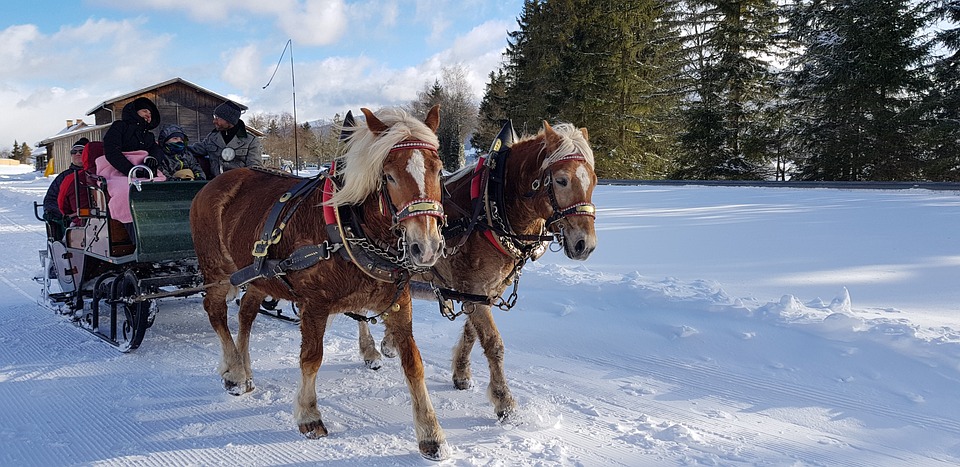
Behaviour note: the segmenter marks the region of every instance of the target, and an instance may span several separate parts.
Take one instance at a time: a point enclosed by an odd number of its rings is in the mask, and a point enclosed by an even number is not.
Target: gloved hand
[[[131,173],[134,178],[142,179],[146,179],[150,178],[149,172],[144,168],[142,167],[137,167],[133,169]]]
[[[189,169],[180,169],[173,174],[173,178],[179,180],[194,180],[194,172]]]
[[[158,162],[157,159],[151,156],[147,156],[143,161],[143,165],[145,165],[149,168],[156,174],[158,166]]]

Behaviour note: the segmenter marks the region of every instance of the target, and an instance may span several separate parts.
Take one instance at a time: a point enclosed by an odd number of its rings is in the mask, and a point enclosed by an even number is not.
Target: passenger
[[[64,181],[67,176],[83,169],[83,148],[88,142],[88,138],[80,138],[72,147],[70,151],[71,163],[69,167],[55,177],[48,188],[43,200],[44,219],[47,223],[50,240],[58,240],[62,239],[65,232],[64,216],[58,205],[58,199],[61,187]]]
[[[96,154],[91,154],[92,151],[100,151],[103,147],[97,142],[92,143],[88,142],[84,147],[81,155],[82,165],[81,169],[70,172],[63,180],[57,198],[58,207],[64,218],[64,226],[78,226],[83,225],[83,219],[77,216],[82,212],[89,209],[90,203],[88,187],[95,184],[95,178],[96,165],[92,159],[96,158]]]
[[[191,146],[191,149],[197,157],[206,157],[210,164],[210,178],[214,177],[234,168],[261,166],[262,145],[258,138],[247,131],[245,124],[240,118],[242,111],[241,106],[232,102],[228,101],[215,108],[213,122],[215,129],[208,134],[202,141]]]
[[[163,154],[151,130],[157,128],[160,123],[160,114],[155,104],[149,99],[145,97],[139,97],[124,106],[121,112],[121,119],[113,122],[103,137],[104,151],[107,161],[119,172],[125,176],[129,174],[135,165],[122,153],[134,151],[146,151],[150,158],[144,159],[144,165],[149,167],[155,172],[163,158]],[[139,178],[147,178],[145,174],[134,174]]]
[[[181,126],[174,124],[167,124],[160,129],[158,142],[165,156],[165,160],[160,166],[160,170],[168,179],[181,180],[202,180],[206,179],[204,172],[197,159],[187,145],[188,139]]]
[[[160,121],[160,114],[155,104],[147,97],[139,97],[122,107],[121,119],[113,122],[103,137],[105,160],[124,178],[131,175],[135,178],[143,179],[148,177],[147,171],[141,168],[135,173],[131,174],[135,164],[130,158],[135,158],[137,164],[141,164],[150,168],[156,176],[158,167],[165,158],[151,130],[158,128]],[[125,181],[121,184],[107,184],[111,199],[111,215],[124,224],[131,240],[135,242],[135,233],[129,213],[129,188]],[[113,212],[114,198],[123,197],[118,202],[126,205],[126,211]],[[99,166],[96,173],[110,172]],[[136,156],[129,154],[136,152]]]

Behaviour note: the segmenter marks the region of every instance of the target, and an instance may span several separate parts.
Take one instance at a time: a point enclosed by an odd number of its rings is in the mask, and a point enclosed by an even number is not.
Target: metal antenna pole
[[[294,128],[294,139],[295,147],[294,145],[295,161],[295,173],[299,176],[299,169],[300,165],[299,160],[299,148],[298,139],[299,127],[297,119],[295,82],[294,63],[294,56],[293,52],[292,39],[288,39],[288,44],[290,48],[291,83],[292,83],[293,112]]]
[[[292,39],[288,39],[278,61],[277,66],[267,84],[261,88],[265,89],[271,84],[282,61],[284,55],[289,47],[290,51],[291,80],[292,84],[293,108],[293,125],[295,164],[295,171],[297,175],[299,175],[299,171],[298,132],[296,105],[295,78],[294,67],[294,59],[293,54]]]

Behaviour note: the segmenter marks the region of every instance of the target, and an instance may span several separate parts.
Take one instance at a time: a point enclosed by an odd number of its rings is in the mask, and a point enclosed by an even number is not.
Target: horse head
[[[570,124],[558,124],[555,130],[544,120],[543,137],[544,153],[548,154],[541,165],[541,179],[550,201],[550,214],[547,218],[546,224],[547,230],[557,235],[567,256],[576,260],[586,260],[595,248],[597,243],[595,228],[595,208],[591,200],[593,191],[597,183],[597,177],[594,170],[594,156],[588,142],[588,134],[586,128],[577,128]]]
[[[442,204],[440,174],[442,163],[437,151],[439,144],[436,134],[439,123],[439,105],[432,108],[422,123],[398,109],[385,109],[375,114],[366,108],[361,109],[366,118],[366,130],[344,128],[352,133],[349,137],[345,157],[344,190],[337,193],[331,201],[335,203],[350,202],[350,190],[368,191],[358,188],[365,186],[380,191],[380,213],[389,217],[391,228],[400,236],[400,248],[417,267],[430,267],[442,256],[444,240],[440,230],[444,220]],[[380,167],[366,166],[351,159],[351,153],[368,152],[380,155]]]

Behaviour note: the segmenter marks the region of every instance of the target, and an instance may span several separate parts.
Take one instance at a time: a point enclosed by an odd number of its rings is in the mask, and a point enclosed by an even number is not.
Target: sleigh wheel
[[[150,301],[144,301],[136,302],[131,299],[141,294],[137,278],[132,271],[126,271],[114,281],[111,295],[112,301],[116,307],[116,313],[111,315],[111,339],[115,341],[118,348],[126,352],[138,348],[142,341],[146,330],[150,323]]]

